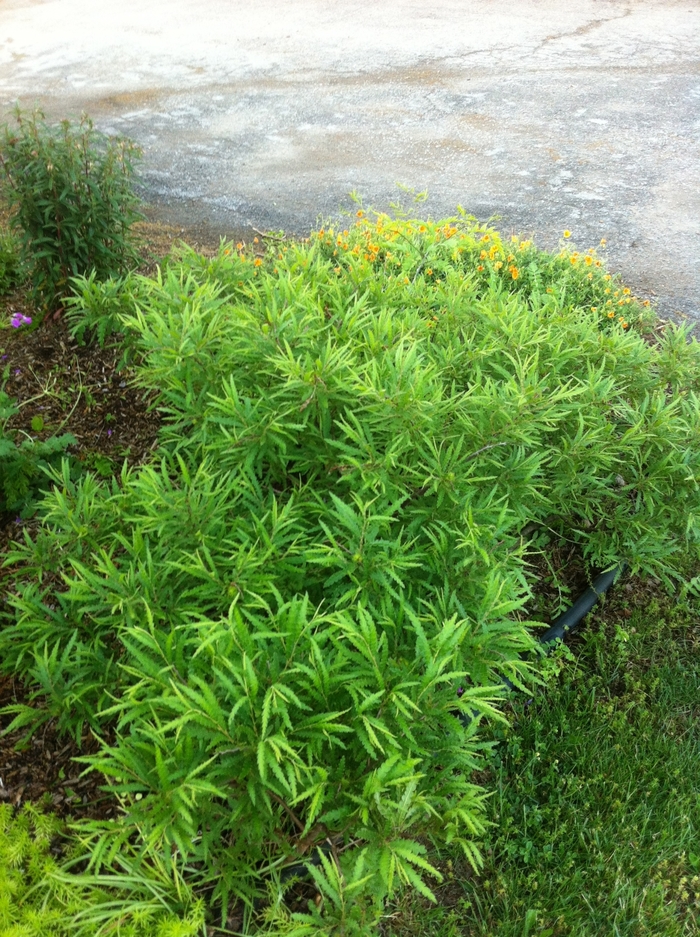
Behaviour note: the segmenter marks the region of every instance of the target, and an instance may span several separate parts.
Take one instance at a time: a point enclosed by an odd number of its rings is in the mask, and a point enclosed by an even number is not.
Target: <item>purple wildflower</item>
[[[23,521],[21,517],[19,516],[18,515],[15,519],[15,524],[20,525],[22,525]]]
[[[32,318],[24,315],[21,313],[17,312],[13,314],[10,323],[13,328],[18,328],[25,324],[28,325],[32,323]]]
[[[14,372],[14,375],[17,376],[21,374],[21,370],[20,369],[16,369]]]
[[[464,694],[464,689],[463,687],[459,687],[457,690],[457,696],[460,697]]]
[[[107,432],[107,436],[110,437],[112,435],[113,431],[112,429],[108,429]]]

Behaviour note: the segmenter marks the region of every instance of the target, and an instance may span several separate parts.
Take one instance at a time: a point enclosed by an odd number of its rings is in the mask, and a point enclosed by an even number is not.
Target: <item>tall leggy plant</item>
[[[12,222],[20,237],[23,258],[26,262],[35,299],[49,310],[60,308],[62,298],[71,292],[70,278],[95,271],[99,280],[120,273],[138,262],[132,227],[138,217],[138,199],[133,190],[134,165],[141,152],[130,140],[109,137],[95,130],[92,122],[85,114],[76,125],[65,119],[57,126],[48,125],[41,110],[26,115],[17,107],[13,126],[6,125],[0,144],[0,163],[6,180],[9,199],[14,210]]]

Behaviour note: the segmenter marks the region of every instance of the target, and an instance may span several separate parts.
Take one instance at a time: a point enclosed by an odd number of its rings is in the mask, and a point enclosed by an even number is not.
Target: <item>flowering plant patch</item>
[[[28,325],[32,323],[32,318],[24,315],[24,314],[17,312],[12,315],[10,322],[11,327],[15,328],[19,328],[23,325]]]

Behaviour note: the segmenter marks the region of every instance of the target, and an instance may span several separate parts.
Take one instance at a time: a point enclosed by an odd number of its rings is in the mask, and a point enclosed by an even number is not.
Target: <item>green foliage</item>
[[[409,896],[395,909],[387,934],[407,937],[521,937],[529,920],[531,937],[548,934],[584,937],[618,934],[622,937],[692,937],[700,926],[700,859],[697,846],[700,835],[700,726],[695,716],[700,682],[700,606],[695,598],[689,602],[657,594],[636,582],[637,593],[617,588],[606,608],[583,630],[576,656],[549,688],[533,700],[514,699],[509,726],[495,730],[502,743],[496,748],[489,768],[494,795],[489,801],[488,861],[478,877],[465,875],[458,854],[443,850],[441,868],[451,881],[449,894],[440,894],[436,908]]]
[[[0,513],[13,512],[26,513],[31,510],[40,482],[46,481],[44,470],[60,461],[68,446],[76,443],[75,437],[68,433],[50,437],[42,442],[28,436],[18,442],[22,434],[18,431],[7,430],[8,421],[20,411],[12,400],[4,391],[0,389]]]
[[[10,232],[0,230],[0,295],[5,294],[19,284],[22,278],[22,267],[20,257],[20,246],[16,237]]]
[[[486,744],[477,734],[482,718],[493,722],[504,676],[521,686],[533,668],[525,653],[536,644],[525,613],[532,579],[521,529],[532,522],[575,544],[594,567],[620,562],[671,581],[680,547],[697,543],[700,412],[696,395],[700,349],[671,326],[655,345],[590,302],[610,282],[601,267],[533,255],[532,285],[500,266],[484,276],[482,252],[499,237],[464,217],[439,225],[380,217],[338,235],[320,232],[307,243],[270,248],[263,262],[224,244],[212,261],[184,248],[154,280],[81,281],[71,312],[72,327],[124,333],[142,388],[157,392],[166,421],[157,461],[110,480],[54,474],[57,488],[43,503],[45,526],[8,556],[22,567],[11,601],[17,620],[0,631],[0,661],[32,686],[44,713],[79,738],[86,723],[99,733],[116,722],[116,732],[88,762],[109,777],[125,818],[95,832],[94,867],[109,863],[134,836],[194,867],[223,910],[236,898],[249,907],[270,887],[283,889],[284,871],[319,857],[309,869],[324,899],[321,911],[290,918],[278,902],[263,925],[275,932],[371,933],[385,898],[407,885],[428,896],[439,874],[426,859],[423,842],[453,843],[478,868],[484,793],[473,781]],[[625,302],[625,316],[643,326],[643,309]],[[475,714],[463,727],[453,713]]]
[[[88,339],[95,339],[101,347],[105,346],[107,339],[120,332],[121,326],[119,315],[129,312],[138,294],[134,288],[140,280],[135,274],[128,274],[124,277],[110,277],[100,282],[94,269],[88,276],[76,277],[72,279],[74,295],[65,298],[64,305],[71,335],[82,344]]]
[[[96,937],[117,932],[124,937],[192,937],[203,932],[203,909],[180,880],[174,884],[165,874],[161,865],[145,862],[135,871],[126,855],[121,857],[118,873],[100,876],[72,873],[58,857],[67,850],[74,853],[69,865],[75,866],[81,844],[68,834],[60,821],[27,803],[18,814],[6,803],[0,807],[0,937]],[[181,907],[178,915],[167,910],[167,904]],[[180,899],[174,896],[179,887]]]
[[[10,224],[19,232],[23,259],[28,269],[35,299],[49,308],[56,308],[71,289],[70,278],[94,272],[99,279],[118,274],[138,261],[131,228],[139,216],[136,210],[138,201],[132,190],[134,163],[139,154],[137,147],[125,139],[108,137],[97,132],[85,115],[76,126],[65,120],[57,127],[47,125],[40,110],[27,116],[17,107],[14,127],[5,126],[0,149],[0,161],[6,177],[9,202],[15,210]]]

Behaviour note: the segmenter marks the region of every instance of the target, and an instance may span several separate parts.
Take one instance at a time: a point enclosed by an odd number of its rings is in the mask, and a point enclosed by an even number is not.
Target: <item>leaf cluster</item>
[[[19,284],[23,278],[23,272],[20,254],[20,248],[17,237],[11,232],[0,230],[0,295],[6,294]]]

